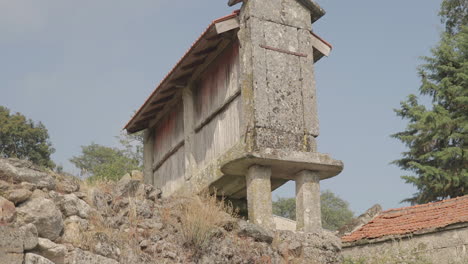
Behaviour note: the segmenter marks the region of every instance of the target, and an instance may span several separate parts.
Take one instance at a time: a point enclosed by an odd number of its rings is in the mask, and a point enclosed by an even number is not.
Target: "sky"
[[[95,143],[116,147],[118,143],[115,137],[121,133],[123,127],[161,80],[212,20],[230,13],[240,6],[228,7],[227,0],[140,0],[136,1],[114,0],[0,0],[0,104],[44,124],[48,128],[51,140],[56,151],[52,157],[55,162],[64,166],[65,170],[74,173],[78,172],[68,160],[72,157],[80,154],[80,146]],[[328,13],[313,25],[313,30],[334,46],[330,56],[316,63],[316,73],[321,134],[318,138],[319,151],[344,162],[345,170],[336,177],[322,182],[322,190],[331,190],[349,203],[352,210],[358,215],[377,202],[387,209],[405,206],[400,201],[411,196],[417,190],[399,178],[406,173],[389,162],[400,157],[405,147],[389,135],[403,130],[407,123],[396,116],[393,110],[411,93],[417,93],[420,83],[416,68],[423,62],[419,57],[430,55],[430,48],[436,46],[442,27],[437,15],[441,0],[360,0],[354,1],[332,0],[320,0],[319,3]],[[294,183],[288,183],[273,193],[274,197],[294,197]]]

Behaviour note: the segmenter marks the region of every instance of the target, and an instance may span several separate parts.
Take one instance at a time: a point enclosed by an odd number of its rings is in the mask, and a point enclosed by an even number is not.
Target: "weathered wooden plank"
[[[158,163],[166,157],[168,153],[172,151],[180,142],[184,140],[184,129],[183,110],[183,106],[181,102],[173,107],[173,110],[167,114],[160,121],[156,127],[155,131],[154,158],[154,164]]]
[[[313,34],[311,34],[311,38],[312,46],[321,53],[325,56],[329,56],[331,51],[331,47],[329,46],[316,36]]]
[[[194,135],[194,157],[197,163],[198,168],[202,168],[208,164],[233,146],[238,142],[241,135],[240,127],[241,119],[240,110],[241,112],[241,97],[237,97],[225,110],[216,116],[198,132]]]
[[[154,180],[155,186],[161,188],[164,198],[170,195],[183,185],[184,181],[185,167],[185,150],[183,145],[165,161],[154,173]]]
[[[237,17],[231,19],[216,23],[215,26],[215,27],[217,34],[221,34],[228,31],[241,27],[239,21]]]
[[[198,125],[212,115],[239,91],[239,74],[240,70],[239,61],[239,47],[237,43],[234,43],[226,48],[221,54],[217,56],[203,72],[194,90],[195,102],[195,124]]]

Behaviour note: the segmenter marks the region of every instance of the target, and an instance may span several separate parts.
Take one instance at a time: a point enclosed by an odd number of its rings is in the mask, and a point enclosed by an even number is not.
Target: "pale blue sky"
[[[0,104],[45,124],[56,149],[53,159],[70,171],[74,169],[67,159],[80,153],[80,146],[94,142],[106,145],[117,145],[115,137],[133,113],[191,44],[213,19],[227,14],[239,7],[229,8],[226,4],[227,0],[140,0],[136,1],[112,0],[0,0]],[[437,16],[440,0],[363,0],[359,1],[321,0],[320,4],[328,13],[314,25],[314,31],[331,43],[334,48],[330,57],[322,59],[316,66],[321,135],[318,139],[319,150],[345,162],[345,171],[337,177],[323,182],[322,188],[331,190],[349,202],[353,211],[360,213],[377,202],[385,208],[400,207],[399,201],[410,196],[416,190],[398,177],[404,173],[388,162],[398,158],[404,147],[388,135],[403,129],[406,123],[395,116],[392,110],[410,93],[416,93],[420,83],[416,68],[421,62],[418,56],[429,55],[429,49],[435,45],[442,29]],[[287,184],[273,195],[293,197],[294,184]]]

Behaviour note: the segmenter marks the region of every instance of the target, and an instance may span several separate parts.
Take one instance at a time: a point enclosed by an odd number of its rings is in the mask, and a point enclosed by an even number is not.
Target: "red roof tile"
[[[401,235],[410,234],[421,230],[445,227],[452,224],[468,222],[468,195],[438,202],[437,202],[396,209],[392,209],[381,213],[371,221],[357,230],[349,234],[342,237],[342,242],[351,242],[363,239],[373,239],[393,235]]]

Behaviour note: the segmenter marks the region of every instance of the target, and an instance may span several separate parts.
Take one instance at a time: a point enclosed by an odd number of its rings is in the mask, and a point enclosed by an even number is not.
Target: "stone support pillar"
[[[271,168],[257,165],[254,165],[249,168],[246,176],[247,180],[247,191],[248,213],[249,220],[253,223],[267,228],[274,229],[275,225],[273,220],[272,209],[271,177]]]
[[[193,139],[195,135],[194,126],[194,114],[195,110],[194,105],[194,96],[192,90],[192,85],[184,88],[182,94],[183,98],[184,116],[185,150],[185,179],[189,180],[194,172],[194,168],[196,167],[196,162],[194,156],[194,148]]]
[[[154,184],[153,166],[154,152],[154,133],[152,133],[153,129],[149,128],[145,130],[144,135],[144,148],[143,152],[144,160],[143,158],[144,166],[144,180],[145,184]]]
[[[318,173],[313,171],[304,170],[296,175],[296,211],[297,231],[312,232],[318,232],[322,230],[321,221],[320,191],[320,178]]]

